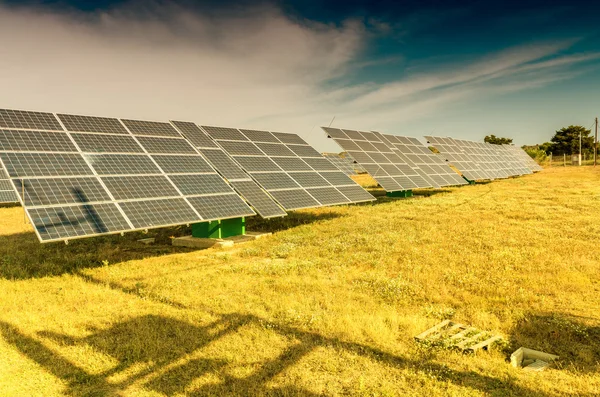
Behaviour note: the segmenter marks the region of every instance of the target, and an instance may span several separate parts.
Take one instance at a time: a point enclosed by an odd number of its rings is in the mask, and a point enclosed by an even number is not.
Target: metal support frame
[[[192,224],[192,236],[196,238],[204,238],[221,239],[234,236],[245,235],[246,233],[246,220],[244,216],[240,218],[226,219]]]
[[[462,176],[464,180],[465,179],[468,183],[470,185],[475,185],[476,183],[476,181],[467,179],[466,177]]]

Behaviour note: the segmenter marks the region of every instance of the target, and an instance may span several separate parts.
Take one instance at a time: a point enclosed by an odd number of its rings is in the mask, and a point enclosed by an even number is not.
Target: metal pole
[[[595,121],[595,132],[594,151],[594,167],[596,167],[597,161],[597,151],[598,133],[598,119],[596,116]]]
[[[581,166],[582,164],[582,130],[580,130],[579,149],[579,164],[577,165]]]

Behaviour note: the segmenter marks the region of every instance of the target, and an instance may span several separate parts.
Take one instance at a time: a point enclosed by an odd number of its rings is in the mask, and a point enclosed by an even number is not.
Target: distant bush
[[[542,164],[546,161],[548,156],[547,155],[545,151],[539,148],[526,148],[525,150],[527,154],[533,158],[538,164]]]

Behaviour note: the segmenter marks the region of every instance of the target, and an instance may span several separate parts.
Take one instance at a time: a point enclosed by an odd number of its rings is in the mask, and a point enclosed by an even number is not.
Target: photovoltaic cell
[[[250,141],[255,142],[277,143],[281,143],[277,138],[268,131],[254,130],[240,129],[239,131],[243,133]]]
[[[296,172],[291,174],[296,182],[301,186],[305,188],[318,187],[327,187],[332,185],[317,173],[313,172]]]
[[[145,121],[125,119],[121,119],[122,123],[135,135],[146,135],[166,137],[180,137],[179,133],[174,129],[172,125],[167,122],[163,122]]]
[[[106,202],[111,200],[108,194],[96,177],[87,177],[83,178],[52,178],[40,179],[36,178],[28,179],[15,179],[14,182],[19,195],[25,194],[23,198],[25,206],[41,206]]]
[[[0,150],[5,151],[35,151],[58,152],[69,152],[76,151],[76,149],[66,134],[62,133],[38,131],[6,130],[0,130]]]
[[[243,179],[247,179],[248,175],[225,153],[221,150],[201,149],[201,152],[208,160],[218,171],[222,175],[229,180]]]
[[[15,191],[0,191],[0,203],[11,203],[18,202],[17,194],[13,192]]]
[[[142,146],[148,153],[155,154],[165,153],[166,154],[195,154],[196,152],[194,148],[184,139],[166,138],[142,137],[136,137]]]
[[[101,155],[85,155],[89,162],[97,173],[100,175],[132,175],[149,174],[160,174],[161,172],[147,155],[107,154],[103,154]]]
[[[224,219],[245,216],[249,216],[254,214],[250,207],[241,199],[239,195],[233,193],[228,195],[193,197],[189,198],[190,203],[203,218],[208,219]]]
[[[18,110],[4,109],[0,109],[0,128],[13,128],[24,129],[43,130],[62,131],[63,129],[60,124],[52,113],[36,112]]]
[[[287,215],[285,211],[278,206],[269,195],[254,182],[255,181],[240,181],[232,182],[233,187],[244,197],[261,216],[266,218],[270,217]]]
[[[248,156],[237,156],[236,161],[248,172],[262,172],[277,171],[281,171],[281,168],[272,160],[276,160],[276,158],[270,159],[266,157]]]
[[[312,197],[306,190],[302,189],[292,189],[290,190],[274,190],[269,192],[285,209],[292,210],[306,208],[317,207],[322,205]]]
[[[366,191],[358,185],[354,185],[350,186],[339,186],[336,188],[350,200],[354,202],[361,202],[372,201],[371,194]]]
[[[219,143],[224,150],[228,153],[233,156],[238,155],[262,155],[262,151],[253,144],[249,142],[225,141],[220,141]]]
[[[311,168],[317,171],[337,171],[339,168],[335,164],[330,161],[329,157],[324,158],[326,159],[320,158],[306,158],[302,160],[307,163]],[[346,159],[342,159],[350,165],[354,164]]]
[[[177,224],[195,223],[200,221],[199,217],[183,198],[166,199],[126,202],[120,203],[120,206],[135,228],[139,229]]]
[[[90,116],[86,116],[63,114],[57,114],[58,117],[68,131],[75,132],[92,132],[101,133],[124,134],[129,134],[123,126],[116,118],[109,118]]]
[[[254,173],[253,176],[256,181],[268,191],[278,189],[282,189],[297,188],[300,186],[289,175],[283,172],[274,172],[272,173]]]
[[[152,157],[166,174],[179,173],[212,173],[214,171],[208,163],[202,157],[198,156],[170,155],[156,155]]]
[[[77,237],[119,232],[131,229],[127,222],[120,212],[115,204],[111,203],[104,204],[82,205],[60,207],[38,208],[25,208],[33,224],[43,241],[48,241],[65,239]]]
[[[217,148],[218,146],[214,140],[207,136],[205,132],[200,129],[197,125],[191,122],[172,121],[172,125],[173,123],[195,147],[200,148]]]
[[[294,153],[284,145],[280,144],[262,143],[257,143],[256,145],[263,153],[267,156],[278,156],[297,157]]]
[[[213,139],[218,140],[227,140],[246,141],[248,140],[241,132],[236,129],[232,128],[221,127],[207,126],[202,126],[202,129],[208,133]]]
[[[272,134],[280,141],[285,144],[294,144],[307,145],[309,144],[297,135],[296,134],[277,132],[273,132]]]
[[[301,159],[296,157],[273,157],[273,161],[282,169],[285,171],[313,171],[313,169],[305,162]]]
[[[306,191],[312,196],[319,202],[324,205],[332,205],[349,203],[352,201],[334,187],[325,187],[321,188],[310,188]]]
[[[51,176],[80,176],[93,174],[81,156],[76,154],[48,153],[9,153],[5,152],[0,154],[0,158],[4,164],[8,173],[11,178]]]
[[[183,194],[187,196],[224,193],[231,193],[231,188],[219,175],[213,174],[187,174],[185,175],[174,175],[170,176],[171,180]]]
[[[71,136],[79,147],[81,151],[91,153],[143,153],[143,150],[133,137],[130,136],[118,135],[79,133],[72,133]]]
[[[179,194],[169,181],[166,176],[160,175],[156,176],[140,175],[136,176],[103,177],[102,180],[116,200],[129,200],[146,198],[175,197],[179,196]]]

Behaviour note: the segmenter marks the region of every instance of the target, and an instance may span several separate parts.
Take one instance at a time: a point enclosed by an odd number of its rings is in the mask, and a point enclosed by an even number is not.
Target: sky
[[[600,111],[600,6],[588,1],[421,1],[302,0],[284,1],[140,1],[0,1],[0,108],[18,109],[162,121],[171,120],[193,121],[200,124],[298,133],[320,151],[340,151],[334,142],[327,139],[319,126],[376,131],[421,138],[425,135],[448,136],[479,141],[489,134],[512,138],[517,145],[547,142],[559,128],[573,124],[589,127]]]

